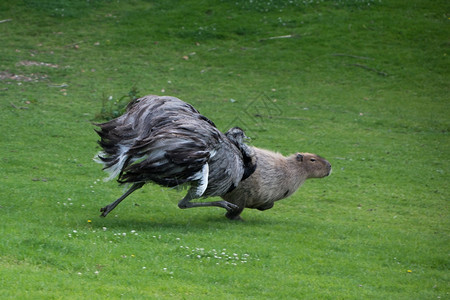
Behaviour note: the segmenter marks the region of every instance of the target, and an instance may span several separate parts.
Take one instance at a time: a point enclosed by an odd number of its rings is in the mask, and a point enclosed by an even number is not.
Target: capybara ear
[[[298,153],[296,157],[297,161],[301,161],[302,162],[303,161],[303,157],[304,157],[302,154]]]

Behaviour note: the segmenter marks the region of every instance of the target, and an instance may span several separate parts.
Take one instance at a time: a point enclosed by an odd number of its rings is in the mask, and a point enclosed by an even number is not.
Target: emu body
[[[122,201],[133,192],[149,182],[153,182],[166,187],[172,187],[186,185],[190,187],[186,196],[177,204],[181,208],[212,206],[224,207],[228,212],[238,207],[224,200],[211,202],[191,202],[191,200],[203,197],[221,196],[231,191],[238,186],[239,182],[249,176],[254,172],[256,165],[252,151],[248,151],[243,144],[244,132],[238,128],[233,128],[225,135],[217,129],[213,122],[198,112],[193,106],[174,97],[149,95],[130,103],[125,114],[111,121],[97,125],[101,128],[97,132],[101,138],[99,144],[104,150],[97,155],[96,160],[104,165],[104,170],[110,173],[109,180],[117,177],[117,181],[122,184],[131,183],[131,188],[115,201],[101,209],[101,216],[105,217],[110,212]]]

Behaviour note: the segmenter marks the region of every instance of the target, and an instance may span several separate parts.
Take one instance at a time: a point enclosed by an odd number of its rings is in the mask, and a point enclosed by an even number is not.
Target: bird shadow
[[[193,231],[200,232],[215,232],[218,230],[226,230],[231,228],[240,227],[269,226],[275,222],[269,218],[248,217],[243,220],[229,220],[223,215],[191,215],[184,218],[180,217],[175,219],[163,216],[152,217],[144,219],[142,217],[130,216],[117,218],[103,219],[103,222],[96,222],[99,229],[105,226],[109,228],[114,228],[123,231],[137,230],[147,232],[152,232],[161,230],[175,232],[189,232]]]

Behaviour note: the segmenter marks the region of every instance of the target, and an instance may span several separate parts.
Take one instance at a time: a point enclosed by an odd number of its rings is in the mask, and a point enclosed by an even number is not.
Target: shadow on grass
[[[131,216],[106,219],[101,219],[101,222],[97,221],[93,227],[97,227],[100,231],[103,226],[125,231],[136,230],[152,232],[152,231],[159,230],[179,232],[188,232],[192,231],[201,232],[210,232],[220,230],[234,229],[240,227],[246,228],[257,227],[271,227],[279,223],[274,218],[261,216],[248,216],[242,221],[233,221],[226,219],[224,215],[217,214],[213,215],[191,215],[187,216],[177,215],[172,217],[166,216],[152,216],[145,219],[141,216]],[[293,221],[290,220],[287,222],[291,223]]]

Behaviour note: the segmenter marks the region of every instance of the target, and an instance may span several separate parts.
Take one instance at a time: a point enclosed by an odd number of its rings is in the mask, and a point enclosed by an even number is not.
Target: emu
[[[225,200],[209,202],[190,202],[194,199],[225,195],[237,187],[239,182],[250,176],[256,170],[256,157],[253,150],[244,143],[245,133],[238,127],[232,128],[225,134],[219,131],[213,122],[201,114],[192,106],[175,97],[148,95],[131,102],[123,115],[106,123],[96,124],[100,129],[96,131],[100,137],[99,143],[103,150],[97,154],[95,160],[104,166],[104,170],[111,174],[106,180],[116,179],[121,184],[132,184],[129,189],[115,201],[100,209],[102,217],[106,217],[121,201],[148,182],[152,182],[166,187],[189,186],[187,194],[177,205],[182,209],[197,207],[215,206],[224,208],[229,212],[239,207]]]

